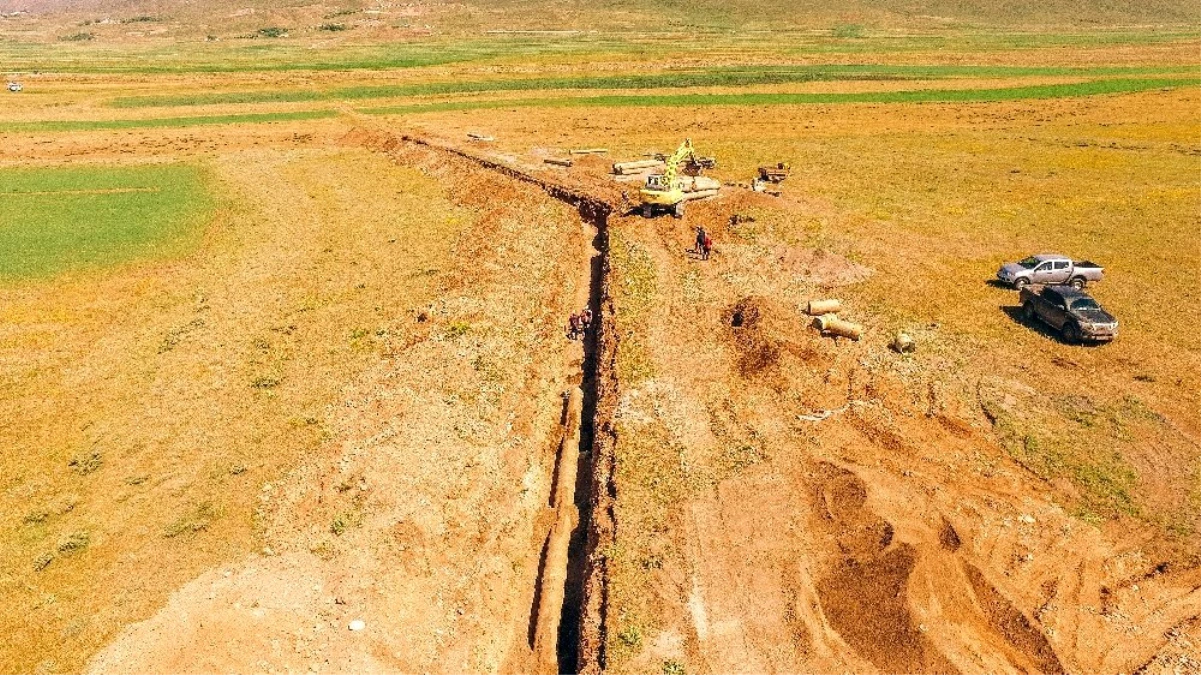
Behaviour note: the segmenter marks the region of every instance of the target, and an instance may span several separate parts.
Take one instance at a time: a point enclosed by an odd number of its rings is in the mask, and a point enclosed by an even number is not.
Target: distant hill
[[[597,0],[593,2],[577,0],[549,0],[539,3],[522,0],[470,0],[462,4],[486,15],[490,21],[503,22],[505,14],[520,14],[526,21],[537,21],[540,12],[563,19],[578,15],[596,23],[616,23],[635,16],[646,19],[645,28],[655,28],[655,19],[712,26],[751,25],[761,27],[827,28],[836,23],[860,21],[872,27],[893,27],[921,23],[981,24],[998,26],[1054,24],[1097,25],[1116,25],[1201,22],[1201,5],[1191,0],[1148,0],[1117,2],[1110,0],[786,0],[773,2],[766,0]]]
[[[233,37],[257,34],[262,29],[280,28],[292,35],[306,33],[364,40],[396,38],[397,31],[419,34],[468,35],[495,32],[590,30],[609,32],[641,32],[775,29],[841,31],[851,36],[867,31],[1063,27],[1094,29],[1121,26],[1201,26],[1201,5],[1194,0],[877,0],[634,0],[445,0],[413,1],[355,0],[0,0],[0,35],[28,40],[65,38],[75,26],[87,30],[90,39],[155,36],[166,37]]]

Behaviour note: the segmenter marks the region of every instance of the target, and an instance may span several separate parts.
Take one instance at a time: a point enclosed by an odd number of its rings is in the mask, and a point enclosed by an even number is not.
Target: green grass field
[[[227,124],[250,124],[309,120],[333,117],[338,113],[333,110],[312,110],[306,111],[269,113],[133,119],[97,120],[57,120],[22,122],[12,122],[0,125],[0,132],[27,133],[134,129],[139,128],[172,128]]]
[[[595,77],[533,77],[476,81],[451,81],[403,85],[346,87],[321,90],[289,90],[213,93],[173,96],[118,97],[108,102],[111,107],[130,108],[352,100],[508,91],[677,89],[695,87],[732,87],[800,83],[822,81],[849,81],[936,80],[958,78],[1063,77],[1140,76],[1191,73],[1192,69],[1185,67],[1102,67],[1088,68],[1054,67],[957,66],[951,65],[929,66],[846,64],[774,67],[770,66],[732,67],[644,74]]]
[[[201,170],[191,165],[9,169],[0,171],[0,282],[27,279],[45,279],[71,270],[103,267],[139,258],[176,254],[193,242],[201,224],[211,215],[215,203],[206,190]]]
[[[1002,88],[913,90],[839,93],[754,93],[654,95],[611,95],[607,96],[454,101],[368,109],[360,112],[387,115],[492,108],[547,107],[627,107],[732,105],[743,106],[866,103],[996,102],[1029,99],[1048,99],[1139,92],[1155,89],[1197,85],[1197,80],[1182,78],[1119,78],[1075,83]]]

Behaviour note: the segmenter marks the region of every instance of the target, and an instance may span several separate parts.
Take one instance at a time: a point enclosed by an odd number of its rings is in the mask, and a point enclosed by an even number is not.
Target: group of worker
[[[592,325],[593,317],[592,309],[586,307],[579,312],[572,313],[570,316],[567,337],[572,340],[578,339],[584,335]]]

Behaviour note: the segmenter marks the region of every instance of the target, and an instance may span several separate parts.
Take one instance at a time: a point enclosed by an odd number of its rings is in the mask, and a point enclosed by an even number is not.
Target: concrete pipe
[[[583,393],[580,387],[573,387],[563,394],[564,406],[561,420],[562,430],[551,489],[550,506],[556,509],[574,505],[576,478],[578,471],[583,400]]]
[[[572,533],[579,521],[579,515],[575,503],[575,490],[580,452],[582,406],[583,393],[579,387],[574,387],[567,392],[562,422],[564,433],[560,444],[555,479],[552,489],[552,503],[556,517],[546,543],[535,629],[535,652],[538,664],[537,672],[548,674],[557,673],[557,644],[561,611],[564,599],[569,560],[569,546]]]
[[[914,352],[916,348],[916,344],[912,337],[903,332],[898,332],[890,345],[893,350],[901,354],[906,354]]]
[[[861,325],[841,320],[836,317],[830,317],[825,322],[824,332],[828,334],[847,338],[858,341],[862,335],[863,329]]]
[[[558,673],[558,637],[562,608],[565,596],[569,559],[568,551],[572,532],[578,520],[575,507],[561,508],[546,544],[546,554],[541,576],[541,587],[536,619],[534,651],[538,665],[537,671],[548,675]]]
[[[705,190],[690,192],[686,192],[684,195],[684,200],[687,201],[697,200],[716,196],[720,191],[712,188],[711,190]]]
[[[841,310],[841,304],[839,300],[835,299],[828,299],[824,300],[809,300],[807,308],[807,313],[812,316],[818,316],[826,314],[836,313]]]
[[[659,168],[665,168],[665,163],[657,160],[640,160],[629,162],[621,162],[613,164],[613,173],[619,175]]]

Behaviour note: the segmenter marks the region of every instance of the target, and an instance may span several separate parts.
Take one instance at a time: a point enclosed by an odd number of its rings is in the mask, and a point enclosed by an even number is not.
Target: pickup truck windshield
[[[1028,257],[1018,262],[1018,264],[1027,269],[1032,269],[1038,265],[1039,261],[1034,257]]]
[[[1081,298],[1072,302],[1071,308],[1074,310],[1096,310],[1100,309],[1099,305],[1091,298]]]

